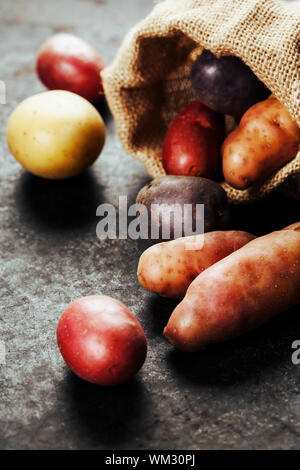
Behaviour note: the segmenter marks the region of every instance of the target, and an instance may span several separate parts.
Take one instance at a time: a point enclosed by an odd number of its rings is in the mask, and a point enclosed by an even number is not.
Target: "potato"
[[[49,179],[61,179],[75,176],[91,165],[99,155],[105,142],[105,126],[99,113],[88,101],[75,94],[65,91],[50,91],[32,96],[24,101],[14,110],[9,119],[7,127],[7,140],[10,151],[21,165],[31,173]]]
[[[140,211],[141,215],[146,209],[148,216],[148,224],[150,228],[153,223],[154,228],[159,232],[156,239],[149,230],[148,236],[152,241],[167,240],[202,232],[201,222],[204,222],[204,232],[225,228],[229,218],[229,208],[226,194],[219,184],[205,178],[197,177],[173,176],[173,175],[158,177],[139,191],[136,202],[143,205]],[[204,220],[200,208],[197,204],[204,204]],[[189,213],[185,205],[190,205],[192,218]],[[175,215],[171,214],[172,210]]]
[[[214,264],[234,251],[240,248],[255,237],[249,233],[237,231],[217,231],[194,236],[181,238],[171,241],[158,244],[147,249],[140,258],[138,268],[138,279],[141,285],[148,290],[169,298],[179,299],[184,297],[187,289],[193,280],[202,272],[210,266]]]
[[[205,106],[199,100],[191,103],[182,110],[177,116],[170,126],[166,135],[163,146],[163,165],[166,173],[172,175],[195,176],[200,176],[210,178],[215,176],[221,151],[220,147],[225,137],[225,127],[224,116],[216,113]]]
[[[233,187],[239,189],[245,189],[257,182],[265,179],[282,166],[293,159],[296,155],[299,149],[300,137],[300,130],[296,122],[293,121],[287,110],[276,98],[272,96],[266,101],[256,104],[245,113],[239,125],[226,139],[222,147],[223,170],[225,180]]]
[[[198,58],[193,65],[191,72],[191,82],[201,101],[210,108],[220,113],[232,115],[239,121],[239,120],[246,110],[256,103],[265,99],[270,95],[270,92],[265,86],[242,60],[234,56],[223,56],[219,58],[206,49]]]
[[[146,337],[140,324],[136,318],[126,306],[117,300],[103,295],[95,295],[82,298],[69,305],[60,318],[57,329],[57,342],[63,358],[72,371],[84,380],[101,385],[117,385],[126,381],[139,371],[145,360],[147,349]]]
[[[103,100],[104,94],[100,73],[105,66],[104,61],[94,49],[87,43],[81,39],[71,34],[61,33],[53,36],[44,43],[39,50],[36,65],[37,74],[44,85],[50,90],[59,89],[69,91],[78,94],[96,105]]]
[[[295,223],[291,225],[284,228],[283,230],[290,230],[299,231],[300,233],[300,222],[296,222],[298,223]]]
[[[274,316],[290,308],[300,302],[300,232],[293,230],[275,232],[256,239],[207,269],[194,280],[188,289],[185,298],[174,310],[165,329],[164,334],[168,341],[178,348],[185,351],[196,351],[209,344],[227,340],[256,328]]]

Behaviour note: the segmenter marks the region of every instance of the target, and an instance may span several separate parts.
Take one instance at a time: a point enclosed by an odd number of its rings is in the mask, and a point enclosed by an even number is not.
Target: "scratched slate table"
[[[24,172],[8,152],[5,141],[5,126],[9,114],[18,103],[28,96],[43,90],[34,73],[34,63],[38,46],[52,34],[63,31],[77,34],[96,46],[108,63],[112,60],[124,35],[131,26],[151,10],[151,0],[70,0],[50,1],[0,0],[0,77],[7,85],[7,105],[0,105],[1,132],[0,213],[0,242],[1,252],[0,275],[1,308],[0,315],[0,340],[6,351],[6,363],[0,366],[0,449],[132,449],[300,449],[300,368],[291,363],[292,342],[300,337],[299,308],[295,308],[272,321],[257,331],[225,344],[218,345],[196,354],[177,353],[162,337],[162,330],[175,304],[146,292],[137,282],[136,267],[143,245],[132,240],[113,240],[101,242],[96,238],[96,208],[102,201],[118,205],[118,195],[126,195],[132,204],[137,192],[149,179],[142,165],[124,153],[116,136],[113,121],[107,109],[103,109],[108,131],[107,142],[102,156],[90,171],[70,181],[58,182],[43,181]],[[73,299],[96,293],[103,293],[120,299],[138,316],[147,334],[149,345],[147,361],[138,376],[121,387],[110,389],[97,387],[82,381],[68,371],[61,358],[56,345],[56,325],[61,312]],[[299,202],[278,195],[244,209],[233,208],[231,227],[249,230],[259,235],[293,222],[299,217]]]

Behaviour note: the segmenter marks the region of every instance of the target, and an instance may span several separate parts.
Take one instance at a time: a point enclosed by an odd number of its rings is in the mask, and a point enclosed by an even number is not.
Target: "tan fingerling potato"
[[[286,108],[272,95],[270,98],[251,107],[243,116],[238,127],[227,137],[223,144],[222,150],[223,166],[223,171],[225,179],[232,187],[239,189],[244,189],[261,180],[265,179],[296,156],[299,148],[300,138],[300,130],[296,122],[293,121]]]
[[[257,327],[272,317],[290,308],[300,302],[300,231],[288,229],[284,231],[278,231],[256,239],[212,266],[197,277],[190,286],[183,301],[175,308],[164,331],[165,338],[177,348],[186,351],[196,351],[209,344],[227,340],[240,335]]]
[[[7,140],[10,151],[21,165],[30,172],[38,176],[50,179],[62,179],[71,177],[80,173],[94,162],[101,152],[105,139],[105,127],[102,119],[96,108],[83,98],[71,92],[59,90],[55,90],[38,94],[30,97],[25,100],[14,110],[9,119],[7,127]]]
[[[193,280],[203,271],[212,265],[255,238],[254,236],[248,233],[240,231],[216,231],[200,235],[185,237],[155,245],[147,249],[141,256],[138,267],[138,278],[141,285],[148,290],[169,298],[183,298],[187,289]]]

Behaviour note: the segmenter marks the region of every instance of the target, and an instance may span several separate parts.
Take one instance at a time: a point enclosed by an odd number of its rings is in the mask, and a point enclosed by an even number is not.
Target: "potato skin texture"
[[[167,222],[166,212],[163,208],[155,208],[153,204],[162,205],[166,205],[171,209],[176,203],[180,206],[183,214],[185,204],[191,204],[193,208],[193,224],[195,225],[198,218],[196,207],[197,204],[204,204],[205,213],[204,222],[204,232],[226,228],[230,216],[228,200],[225,192],[219,184],[213,181],[199,177],[192,177],[168,175],[156,178],[140,190],[136,199],[136,203],[144,205],[148,212],[149,220],[149,226],[151,226],[151,219],[154,224],[159,227],[159,239],[152,240],[153,242],[164,241],[165,239],[162,234],[161,225]],[[184,216],[171,221],[170,237],[168,239],[175,239],[176,227],[182,235],[190,235],[185,231],[186,226]],[[151,240],[150,233],[148,238]]]
[[[80,377],[89,382],[105,386],[119,385],[130,379],[142,366],[145,360],[147,349],[147,344],[144,332],[138,320],[124,304],[110,297],[98,295],[81,298],[69,305],[60,318],[57,329],[57,343],[63,358],[71,370]]]
[[[94,104],[98,104],[103,100],[104,94],[100,73],[106,65],[94,48],[80,38],[70,34],[60,33],[49,38],[41,47],[38,53],[36,64],[36,70],[39,77],[43,84],[50,90],[60,89],[76,93]]]
[[[163,165],[166,173],[172,175],[195,176],[200,176],[208,178],[213,178],[216,174],[219,158],[221,154],[220,147],[225,137],[225,121],[223,116],[208,108],[198,100],[191,103],[180,112],[171,124],[165,137],[163,148]]]
[[[251,107],[243,116],[238,127],[225,140],[222,148],[223,170],[225,180],[233,187],[239,189],[245,189],[258,182],[265,179],[282,166],[292,160],[297,154],[300,142],[300,130],[296,122],[293,121],[287,110],[276,98],[272,96],[268,99]]]
[[[223,56],[218,58],[208,50],[204,50],[194,63],[191,70],[191,82],[201,101],[210,108],[223,114],[228,114],[234,116],[238,122],[242,116],[252,105],[265,99],[270,95],[270,92],[265,86],[242,60],[234,56]]]
[[[32,174],[49,179],[62,179],[75,176],[94,163],[98,157],[103,147],[105,139],[105,125],[98,111],[85,99],[75,94],[65,91],[58,90],[40,93],[24,100],[12,113],[7,124],[7,140],[10,151],[21,165]]]
[[[293,230],[299,232],[300,232],[300,222],[296,222],[296,223],[290,225],[284,228],[283,230]]]
[[[188,237],[181,238],[171,241],[158,244],[147,249],[140,257],[138,268],[138,279],[141,285],[148,290],[168,298],[181,299],[185,296],[187,290],[192,281],[202,272],[209,267],[243,246],[256,237],[246,232],[238,231],[216,231],[204,234]]]
[[[272,233],[254,240],[209,268],[197,277],[190,286],[183,301],[175,308],[164,331],[165,338],[177,348],[186,351],[197,351],[209,344],[228,340],[256,328],[274,316],[290,308],[300,302],[300,233],[292,230],[287,230]]]

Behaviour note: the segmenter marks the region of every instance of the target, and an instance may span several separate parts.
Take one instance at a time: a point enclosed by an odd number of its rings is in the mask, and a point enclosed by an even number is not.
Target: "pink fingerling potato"
[[[155,245],[147,249],[140,258],[138,268],[138,279],[141,285],[148,290],[168,298],[180,299],[183,298],[191,282],[202,272],[210,266],[237,250],[256,237],[248,233],[240,231],[216,231],[189,237],[185,237]]]
[[[129,309],[122,303],[110,297],[99,295],[95,295],[82,298],[69,305],[60,318],[57,329],[57,343],[63,358],[73,372],[86,381],[105,386],[117,385],[125,382],[138,372],[145,360],[147,349],[147,341],[143,330],[139,322]]]
[[[41,47],[38,53],[36,64],[37,74],[44,85],[50,90],[59,89],[69,91],[77,94],[94,104],[100,103],[103,99],[104,93],[100,73],[106,65],[95,49],[86,42],[80,38],[70,34],[61,33],[50,37]]]
[[[212,266],[197,277],[188,288],[185,298],[174,310],[164,331],[165,338],[177,348],[186,351],[196,351],[211,343],[225,341],[249,331],[259,326],[274,316],[292,307],[300,302],[300,231],[288,229],[284,231],[278,231],[256,239]]]

